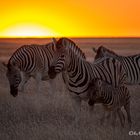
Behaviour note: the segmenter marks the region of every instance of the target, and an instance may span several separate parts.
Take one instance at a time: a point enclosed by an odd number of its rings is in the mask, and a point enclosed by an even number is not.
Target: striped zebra
[[[130,95],[128,89],[124,85],[119,87],[115,88],[111,86],[107,83],[99,79],[93,79],[89,85],[90,90],[89,91],[89,102],[88,102],[91,106],[95,104],[96,103],[102,103],[103,106],[105,111],[102,119],[101,120],[102,124],[104,121],[105,117],[105,113],[106,111],[110,113],[108,114],[112,114],[112,124],[115,125],[116,115],[117,114],[119,116],[122,127],[124,127],[125,119],[125,117],[121,109],[123,106],[125,110],[126,111],[129,125],[131,128],[132,120],[131,122],[130,105]]]
[[[140,84],[140,54],[129,56],[122,56],[118,55],[114,52],[102,46],[100,46],[97,50],[94,48],[93,47],[93,51],[97,53],[95,57],[95,60],[99,58],[106,57],[112,57],[120,61],[122,65],[126,72],[127,76],[127,84],[133,85],[138,84]]]
[[[116,87],[119,85],[124,83],[126,78],[126,74],[119,61],[113,58],[104,58],[97,61],[93,64],[78,56],[77,56],[69,46],[70,44],[68,39],[66,38],[62,38],[57,41],[55,41],[56,52],[55,53],[54,60],[50,68],[48,73],[50,77],[50,78],[54,78],[58,73],[65,71],[66,77],[67,77],[65,83],[67,88],[70,92],[71,97],[75,100],[73,100],[76,105],[74,106],[76,113],[77,112],[82,100],[87,100],[89,97],[87,93],[89,89],[89,84],[92,79],[97,78],[101,79],[107,82],[113,86]]]
[[[26,45],[22,46],[15,51],[9,60],[7,65],[5,65],[7,68],[7,74],[6,74],[9,81],[10,87],[10,92],[15,98],[18,94],[18,91],[20,90],[24,91],[24,87],[28,80],[32,77],[36,79],[36,80],[38,91],[40,86],[41,80],[45,81],[49,79],[50,84],[52,84],[51,80],[48,75],[48,71],[52,62],[54,55],[55,50],[53,42],[52,42],[45,45],[34,45],[36,44],[30,45]],[[85,58],[85,56],[83,52],[75,45],[70,45],[71,48],[78,56],[83,58],[84,60]],[[65,75],[63,72],[63,77],[65,80]]]

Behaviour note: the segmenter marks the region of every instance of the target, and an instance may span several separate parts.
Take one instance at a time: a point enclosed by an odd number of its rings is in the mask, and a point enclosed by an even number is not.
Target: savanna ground
[[[126,119],[126,123],[125,128],[122,129],[118,120],[115,128],[113,129],[111,125],[107,121],[104,125],[100,125],[100,117],[101,119],[103,109],[100,105],[96,105],[91,115],[88,111],[88,106],[86,102],[82,102],[80,120],[78,124],[75,123],[75,118],[74,113],[72,108],[72,104],[60,75],[56,78],[55,83],[56,83],[55,92],[51,93],[50,87],[47,82],[42,82],[41,89],[41,93],[36,93],[35,81],[32,78],[28,83],[24,93],[20,93],[16,98],[12,97],[9,92],[9,85],[8,81],[6,77],[6,69],[0,61],[0,140],[104,140],[135,140],[140,139],[140,135],[129,136],[129,131],[140,132],[140,86],[128,86],[131,94],[131,109],[132,121],[133,121],[131,130],[128,127]],[[140,40],[126,40],[128,41],[120,40],[90,40],[83,39],[79,40],[74,40],[80,46],[86,54],[89,60],[91,61],[95,54],[92,52],[91,47],[99,47],[99,45],[104,45],[109,47],[114,50],[118,53],[126,55],[140,53]],[[20,41],[16,40],[11,40],[11,42],[8,40],[1,41],[0,46],[0,55],[1,61],[5,60],[5,62],[16,48],[23,44],[29,44],[36,43],[41,44],[45,42],[45,40],[41,41],[37,40],[24,40]],[[9,47],[13,47],[12,49]]]

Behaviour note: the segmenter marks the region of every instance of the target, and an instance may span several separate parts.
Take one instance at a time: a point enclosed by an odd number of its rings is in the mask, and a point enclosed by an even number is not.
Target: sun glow
[[[0,37],[49,37],[54,36],[58,37],[62,36],[69,37],[128,37],[140,37],[140,17],[140,7],[139,9],[140,4],[140,0],[115,0],[117,1],[109,0],[54,0],[56,1],[50,0],[24,0],[19,2],[19,0],[5,0],[0,2]]]
[[[31,24],[18,24],[20,25],[15,25],[10,27],[3,31],[3,36],[14,37],[46,37],[57,36],[59,35],[50,29],[45,28],[39,25]]]

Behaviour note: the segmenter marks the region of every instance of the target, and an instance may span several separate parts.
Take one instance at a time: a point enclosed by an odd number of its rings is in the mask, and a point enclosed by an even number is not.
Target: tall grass
[[[8,82],[6,78],[5,73],[6,69],[0,63],[0,140],[94,140],[125,140],[125,139],[129,140],[136,139],[140,138],[140,136],[129,136],[129,130],[127,127],[127,121],[126,124],[126,128],[122,129],[118,119],[117,122],[118,122],[114,130],[108,122],[102,126],[101,126],[99,121],[102,115],[102,107],[99,105],[95,106],[95,108],[90,115],[88,111],[88,106],[86,102],[82,102],[81,109],[82,107],[81,114],[79,114],[80,120],[76,125],[75,118],[70,99],[67,92],[68,91],[64,92],[64,85],[59,76],[56,82],[57,84],[57,90],[54,94],[50,92],[50,88],[47,82],[42,82],[41,88],[43,92],[37,93],[35,91],[35,82],[33,79],[29,81],[29,83],[26,89],[25,93],[21,93],[15,98],[10,95]],[[131,92],[132,99],[131,104],[131,110],[133,125],[131,130],[136,131],[140,131],[140,91],[139,93],[140,87],[136,86],[130,87],[129,88]]]

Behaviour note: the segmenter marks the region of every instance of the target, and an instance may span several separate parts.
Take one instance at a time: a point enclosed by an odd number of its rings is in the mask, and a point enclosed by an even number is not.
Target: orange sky
[[[140,0],[37,0],[39,1],[33,0],[7,0],[1,1],[0,8],[0,37],[32,37],[34,36],[39,37],[56,36],[79,37],[112,37],[125,36],[140,37]]]

